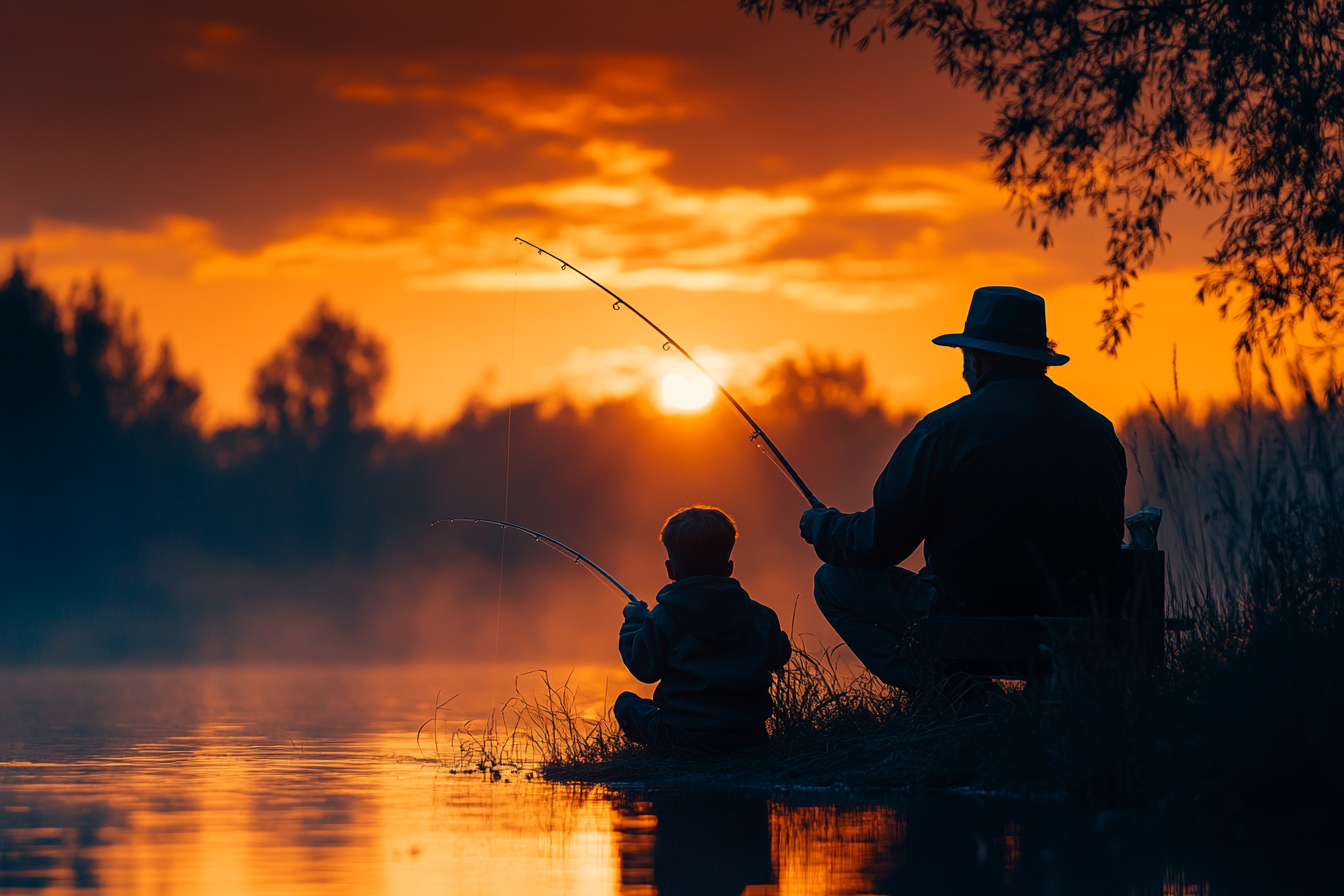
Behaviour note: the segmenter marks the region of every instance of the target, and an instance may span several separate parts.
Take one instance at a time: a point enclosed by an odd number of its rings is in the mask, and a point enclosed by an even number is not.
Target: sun
[[[672,373],[664,377],[661,382],[661,401],[665,410],[685,412],[703,409],[710,403],[714,395],[714,385],[708,376],[701,374],[689,379],[679,373]]]

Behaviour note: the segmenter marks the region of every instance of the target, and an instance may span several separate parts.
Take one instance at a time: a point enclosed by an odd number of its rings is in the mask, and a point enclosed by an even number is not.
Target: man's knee
[[[824,613],[829,609],[833,609],[838,607],[837,597],[843,592],[842,580],[845,576],[842,570],[829,564],[824,564],[819,567],[814,575],[814,598],[818,606]]]
[[[871,616],[874,603],[883,601],[881,574],[865,570],[823,564],[814,575],[814,598],[823,615],[834,624],[836,619],[856,614],[866,618]]]

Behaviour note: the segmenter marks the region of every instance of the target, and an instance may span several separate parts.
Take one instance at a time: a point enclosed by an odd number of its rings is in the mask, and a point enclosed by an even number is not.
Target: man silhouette
[[[1124,453],[1110,422],[1046,376],[1047,367],[1067,363],[1047,337],[1044,299],[1020,288],[996,286],[975,290],[963,332],[934,338],[936,345],[960,347],[970,394],[925,416],[902,441],[874,487],[872,508],[859,513],[812,509],[803,514],[799,530],[823,562],[815,577],[815,596],[820,609],[861,662],[884,682],[903,689],[914,685],[914,671],[900,649],[906,627],[931,610],[948,615],[1079,615],[1104,605],[1113,589],[1123,531],[1123,498],[1127,471]],[[923,541],[926,566],[917,574],[897,566]]]

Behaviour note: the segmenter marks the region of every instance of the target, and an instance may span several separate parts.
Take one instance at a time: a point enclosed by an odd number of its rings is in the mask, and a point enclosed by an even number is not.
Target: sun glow
[[[714,386],[709,377],[703,374],[688,378],[679,373],[665,375],[661,382],[661,398],[664,408],[671,411],[695,411],[705,408],[713,398]]]

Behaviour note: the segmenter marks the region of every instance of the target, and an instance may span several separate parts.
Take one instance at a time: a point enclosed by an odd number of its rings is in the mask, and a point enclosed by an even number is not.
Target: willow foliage
[[[830,28],[833,40],[858,46],[918,34],[934,42],[937,68],[998,104],[997,120],[982,140],[998,181],[1045,248],[1052,243],[1051,226],[1083,209],[1108,221],[1110,233],[1105,271],[1096,281],[1105,288],[1102,348],[1114,354],[1135,319],[1125,293],[1171,237],[1163,228],[1164,213],[1181,196],[1215,211],[1221,242],[1209,257],[1197,296],[1243,322],[1238,349],[1278,349],[1304,325],[1314,338],[1328,342],[1339,333],[1344,289],[1344,2],[1337,0],[1001,0],[738,0],[741,9],[765,18],[778,8]]]

